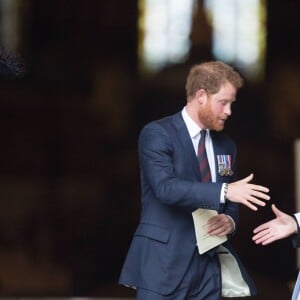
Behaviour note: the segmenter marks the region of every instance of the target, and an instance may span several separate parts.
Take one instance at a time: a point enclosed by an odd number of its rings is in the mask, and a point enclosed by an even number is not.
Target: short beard
[[[215,119],[213,118],[213,114],[210,109],[209,107],[207,108],[206,108],[202,111],[198,112],[198,117],[201,122],[205,127],[206,128],[216,131],[222,131],[224,128],[224,126],[219,125]]]

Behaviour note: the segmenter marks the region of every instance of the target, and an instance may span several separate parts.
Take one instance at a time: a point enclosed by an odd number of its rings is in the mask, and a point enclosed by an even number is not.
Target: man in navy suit
[[[253,178],[253,174],[239,181],[235,181],[236,149],[234,142],[222,132],[226,121],[231,114],[231,105],[235,101],[237,91],[242,85],[243,81],[239,74],[229,65],[216,61],[211,61],[194,66],[189,73],[186,84],[187,101],[185,107],[176,114],[147,124],[141,131],[138,144],[141,178],[142,206],[140,222],[136,230],[119,279],[120,284],[136,289],[137,300],[166,300],[197,299],[214,300],[221,299],[221,295],[228,297],[250,296],[255,294],[255,286],[242,265],[228,241],[200,255],[198,251],[192,214],[199,208],[218,212],[207,222],[207,233],[212,236],[231,237],[235,230],[238,222],[238,203],[242,203],[251,209],[257,210],[257,206],[265,205],[264,200],[269,200],[268,191],[266,187],[249,183]],[[202,130],[206,131],[205,145],[211,176],[211,182],[203,182],[197,158],[198,145]]]
[[[294,247],[300,247],[300,233],[299,229],[300,219],[300,212],[296,213],[292,216],[287,214],[280,210],[272,203],[272,210],[275,215],[275,218],[265,223],[260,225],[253,230],[254,234],[253,239],[256,244],[267,245],[275,241],[286,238],[292,236],[292,239]],[[299,273],[294,289],[292,297],[292,300],[296,300],[300,299],[300,273]]]

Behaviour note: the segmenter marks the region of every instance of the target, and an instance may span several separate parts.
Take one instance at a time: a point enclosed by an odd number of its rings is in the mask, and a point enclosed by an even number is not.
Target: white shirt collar
[[[196,124],[188,114],[185,106],[182,111],[182,116],[187,128],[189,134],[191,138],[193,146],[195,153],[195,155],[197,155],[199,139],[200,139],[200,132],[201,128]],[[211,171],[212,181],[213,182],[217,181],[216,180],[215,160],[214,155],[213,144],[210,135],[210,131],[211,130],[207,129],[206,142],[206,147],[208,159]]]
[[[189,134],[192,139],[196,137],[200,133],[201,129],[196,122],[194,122],[190,116],[188,114],[186,110],[186,106],[185,106],[182,111],[182,116],[185,123],[187,127]],[[209,129],[207,129],[207,132],[209,136]]]

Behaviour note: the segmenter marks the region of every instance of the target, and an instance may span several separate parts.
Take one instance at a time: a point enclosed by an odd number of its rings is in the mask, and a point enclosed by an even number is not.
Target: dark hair
[[[196,92],[200,89],[204,89],[208,94],[214,94],[218,92],[223,84],[227,81],[231,83],[236,89],[240,88],[243,84],[243,80],[239,73],[230,66],[222,62],[218,61],[212,61],[201,63],[192,67],[189,73],[186,84],[186,90],[187,98],[189,99],[194,96]]]
[[[25,72],[25,69],[23,63],[22,63],[20,58],[15,55],[9,54],[7,52],[0,48],[0,79],[11,79],[18,78],[23,76]]]

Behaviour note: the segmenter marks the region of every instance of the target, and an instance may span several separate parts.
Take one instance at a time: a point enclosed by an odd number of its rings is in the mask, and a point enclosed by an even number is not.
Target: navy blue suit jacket
[[[192,212],[198,208],[211,209],[229,215],[238,223],[238,205],[229,201],[224,204],[220,204],[220,196],[222,183],[232,181],[232,176],[221,176],[216,173],[216,183],[202,183],[197,159],[192,142],[180,112],[174,115],[150,123],[143,128],[139,138],[139,154],[141,178],[142,208],[140,222],[135,233],[120,276],[119,283],[124,285],[151,290],[166,295],[174,291],[184,276],[196,247],[195,231],[192,216]],[[223,133],[211,131],[217,171],[217,155],[230,155],[233,172],[235,169],[236,148],[233,141]],[[255,288],[244,268],[238,260],[243,277],[250,287],[251,293],[255,294]],[[227,241],[226,246],[234,252]]]

